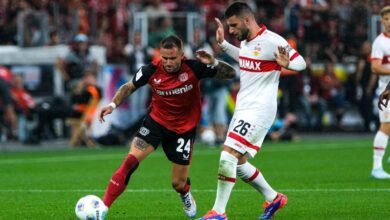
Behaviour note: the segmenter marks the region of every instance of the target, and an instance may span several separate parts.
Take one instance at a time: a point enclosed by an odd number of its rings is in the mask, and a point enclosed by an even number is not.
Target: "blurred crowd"
[[[40,46],[62,43],[69,43],[75,34],[82,33],[88,35],[92,44],[104,45],[109,51],[108,56],[109,60],[117,60],[122,54],[122,48],[132,38],[129,34],[129,27],[132,23],[132,18],[136,12],[144,12],[152,17],[169,17],[172,12],[198,12],[205,16],[206,22],[205,36],[208,41],[213,39],[215,27],[213,17],[222,18],[224,10],[233,0],[215,0],[208,1],[182,0],[177,1],[169,0],[150,0],[146,1],[136,0],[61,0],[54,1],[41,0],[0,0],[0,45],[7,45]],[[368,38],[367,33],[371,15],[377,14],[382,7],[389,4],[389,0],[338,0],[246,0],[256,13],[259,23],[263,23],[270,29],[292,39],[303,54],[309,55],[312,61],[322,60],[328,58],[335,62],[343,61],[346,56],[359,54],[361,45]],[[157,19],[150,28],[152,33],[165,25],[172,26],[170,19]],[[168,30],[173,33],[178,30]]]
[[[175,26],[171,14],[175,12],[194,12],[205,18],[205,26],[194,28],[192,42],[186,42],[185,56],[192,59],[196,50],[203,49],[212,53],[218,58],[234,64],[232,60],[221,51],[214,38],[216,26],[214,17],[223,18],[223,11],[233,0],[150,0],[146,1],[136,0],[0,0],[0,45],[16,45],[24,47],[51,46],[62,44],[71,45],[71,52],[55,64],[60,71],[64,81],[69,101],[74,104],[81,99],[85,109],[91,100],[100,100],[101,94],[94,78],[99,72],[99,65],[90,57],[89,45],[100,45],[106,47],[107,63],[127,64],[132,74],[142,65],[158,57],[157,43],[164,37],[171,34],[181,35],[181,30]],[[307,71],[299,73],[283,70],[280,81],[279,114],[274,127],[270,131],[269,138],[273,140],[294,139],[293,129],[324,131],[329,125],[334,129],[343,129],[342,121],[348,109],[356,108],[362,119],[362,131],[374,131],[378,123],[372,103],[375,98],[376,79],[370,72],[369,56],[371,51],[369,33],[371,16],[376,15],[383,6],[390,5],[390,0],[246,0],[256,13],[257,19],[271,30],[284,36],[292,46],[304,56],[308,65]],[[230,82],[223,82],[210,80],[202,84],[204,99],[204,114],[201,125],[205,140],[213,144],[221,142],[224,138],[229,115],[234,107],[235,97],[239,87],[239,78]],[[13,112],[9,108],[5,108],[9,98],[3,98],[2,107],[3,123],[11,124],[11,136],[17,136],[17,114],[30,115],[23,110]],[[129,31],[133,25],[133,18],[136,12],[145,12],[151,20],[148,32],[148,39],[143,39],[140,30]],[[2,79],[0,86],[22,87],[18,81],[24,80],[14,77],[11,81]],[[68,123],[74,129],[86,126],[85,121],[75,125],[75,121]],[[93,141],[80,136],[84,144],[93,145]],[[44,117],[45,111],[37,111],[37,117]],[[27,109],[34,109],[35,103],[29,103]],[[226,34],[228,41],[238,43]],[[71,117],[64,113],[59,117],[66,118]],[[89,118],[79,114],[77,118]],[[37,130],[42,131],[42,124]],[[95,85],[95,90],[89,87]],[[78,142],[71,145],[82,144]]]

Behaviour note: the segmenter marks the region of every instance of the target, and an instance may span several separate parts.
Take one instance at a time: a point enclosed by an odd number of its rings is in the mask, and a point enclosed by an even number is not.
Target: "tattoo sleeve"
[[[231,79],[235,77],[236,75],[236,73],[233,67],[227,63],[223,61],[219,60],[217,61],[219,62],[218,65],[216,67],[217,70],[216,77],[222,79]]]
[[[117,106],[126,98],[133,93],[136,89],[136,88],[132,82],[130,81],[121,86],[115,94],[112,100]]]

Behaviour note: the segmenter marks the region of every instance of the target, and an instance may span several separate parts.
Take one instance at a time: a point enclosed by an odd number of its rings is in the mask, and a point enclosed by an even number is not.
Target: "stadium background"
[[[99,68],[97,75],[99,85],[104,91],[100,105],[106,105],[119,85],[129,79],[138,67],[144,63],[130,58],[138,42],[146,55],[152,60],[158,57],[157,44],[162,37],[171,34],[176,34],[183,38],[186,44],[185,56],[193,58],[193,51],[203,48],[238,66],[219,52],[215,40],[215,26],[214,17],[222,18],[224,9],[232,1],[171,1],[157,0],[149,1],[109,0],[69,1],[22,0],[10,1],[4,0],[0,2],[0,64],[10,69],[14,74],[23,76],[25,87],[38,103],[44,102],[54,95],[63,99],[68,94],[56,64],[59,58],[65,58],[75,43],[75,36],[82,34],[87,35],[92,57],[98,62]],[[293,113],[292,126],[285,129],[308,132],[345,131],[359,131],[374,132],[377,127],[377,113],[374,106],[376,96],[375,87],[369,97],[363,96],[366,77],[359,81],[357,71],[359,61],[368,59],[369,54],[364,52],[363,45],[370,43],[381,30],[378,12],[389,1],[314,1],[308,0],[292,1],[275,0],[271,1],[247,1],[256,13],[259,23],[264,23],[269,29],[282,35],[304,56],[308,64],[308,69],[300,74],[284,71],[281,78],[278,120],[282,122]],[[95,138],[107,133],[111,124],[122,129],[132,127],[145,112],[141,107],[147,106],[147,91],[143,90],[130,99],[110,119],[106,126],[96,125],[96,119],[91,132]],[[68,128],[65,124],[63,116],[54,117],[48,128],[44,129],[43,139],[69,136]],[[227,100],[227,111],[231,113],[234,106],[234,81],[226,86],[231,93],[220,98]],[[26,133],[30,132],[32,122],[27,120],[19,126]],[[314,93],[318,94],[318,103],[312,101],[310,95]],[[238,43],[227,34],[228,41]],[[277,129],[284,124],[275,124]]]
[[[289,203],[278,215],[276,219],[388,219],[390,215],[389,202],[389,182],[369,179],[372,158],[372,141],[377,125],[377,117],[375,111],[375,91],[369,99],[362,99],[361,86],[357,79],[357,67],[360,60],[368,61],[368,53],[363,53],[365,42],[370,43],[381,30],[378,15],[379,10],[390,1],[350,0],[335,1],[317,0],[298,0],[294,1],[274,0],[248,1],[257,15],[259,23],[263,23],[271,30],[283,35],[305,58],[309,65],[307,71],[299,74],[285,73],[281,80],[279,115],[280,122],[287,115],[295,115],[294,126],[287,128],[296,135],[292,142],[266,142],[260,155],[252,161],[260,167],[271,184],[289,196]],[[59,59],[67,56],[74,46],[76,36],[87,35],[91,53],[99,65],[98,84],[103,90],[103,98],[99,105],[107,104],[117,88],[131,77],[138,65],[130,55],[137,38],[151,59],[159,54],[153,47],[161,37],[174,32],[185,40],[188,57],[192,50],[206,42],[216,55],[214,17],[223,17],[223,11],[232,1],[217,1],[194,0],[182,1],[158,0],[145,1],[135,0],[0,0],[0,66],[11,69],[13,76],[22,76],[26,90],[40,106],[63,106],[61,100],[69,95],[57,65]],[[103,195],[109,177],[128,150],[126,146],[129,136],[123,134],[133,133],[138,121],[146,111],[148,92],[145,88],[126,101],[104,125],[93,124],[91,134],[98,136],[111,134],[104,140],[108,147],[92,149],[68,149],[69,128],[62,116],[55,117],[40,131],[42,139],[22,141],[10,134],[9,126],[1,122],[0,162],[0,219],[74,219],[74,205],[79,198],[87,194]],[[178,200],[170,187],[169,164],[159,149],[141,165],[139,172],[135,174],[127,191],[118,200],[108,214],[109,219],[185,219]],[[217,166],[220,150],[199,142],[196,147],[191,172],[192,188],[199,207],[199,215],[205,212],[212,205],[215,194]],[[239,180],[228,206],[230,219],[253,219],[259,216],[262,199],[247,186]],[[322,127],[314,127],[320,108],[314,106],[312,116],[313,124],[309,125],[300,98],[315,88],[323,99],[325,108],[320,120]],[[341,105],[334,105],[318,83],[328,63],[333,63],[334,79]],[[37,118],[23,120],[23,114],[19,113],[20,127],[27,136],[36,128]],[[373,112],[368,118],[367,128],[360,109],[368,109]],[[234,107],[233,92],[226,98],[228,112]],[[237,81],[232,81],[227,88],[231,91],[237,90]],[[389,164],[384,164],[384,169],[389,169]],[[342,115],[338,124],[338,112]]]

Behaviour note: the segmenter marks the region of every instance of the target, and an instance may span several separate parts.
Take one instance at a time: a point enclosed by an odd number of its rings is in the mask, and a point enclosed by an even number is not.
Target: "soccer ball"
[[[108,209],[100,198],[94,195],[88,195],[79,199],[76,205],[75,210],[76,215],[78,219],[83,220],[104,220],[106,214],[108,210]]]
[[[210,146],[216,145],[215,144],[216,138],[216,136],[215,132],[211,129],[206,129],[201,133],[200,137],[202,142]]]

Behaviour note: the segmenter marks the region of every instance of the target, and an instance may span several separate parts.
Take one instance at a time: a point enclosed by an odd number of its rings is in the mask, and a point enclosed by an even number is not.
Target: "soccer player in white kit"
[[[241,41],[240,49],[224,40],[224,29],[219,19],[215,18],[218,25],[216,33],[216,39],[225,52],[239,62],[240,70],[240,88],[237,98],[235,111],[229,127],[223,150],[220,157],[218,173],[218,185],[216,199],[213,207],[201,220],[218,220],[227,219],[225,212],[226,206],[238,176],[264,195],[265,200],[264,211],[259,219],[270,219],[278,209],[282,208],[287,203],[287,197],[275,191],[267,182],[257,168],[247,161],[247,158],[253,158],[260,149],[267,132],[276,117],[277,107],[277,95],[280,72],[282,67],[300,72],[306,68],[306,64],[302,56],[288,45],[287,41],[277,34],[269,30],[263,25],[257,24],[253,13],[247,4],[240,2],[236,2],[229,6],[225,13],[225,17],[229,28],[229,33]]]
[[[382,9],[380,13],[381,17],[381,21],[384,27],[384,32],[379,35],[373,42],[371,57],[371,68],[373,73],[379,75],[378,89],[380,93],[384,92],[386,87],[390,81],[390,6],[387,6]],[[379,108],[380,127],[375,136],[373,144],[373,168],[371,174],[372,177],[378,179],[390,179],[390,174],[384,171],[383,168],[382,162],[387,146],[390,133],[390,106],[387,106],[387,101],[384,109],[380,106],[382,99],[380,99]]]

